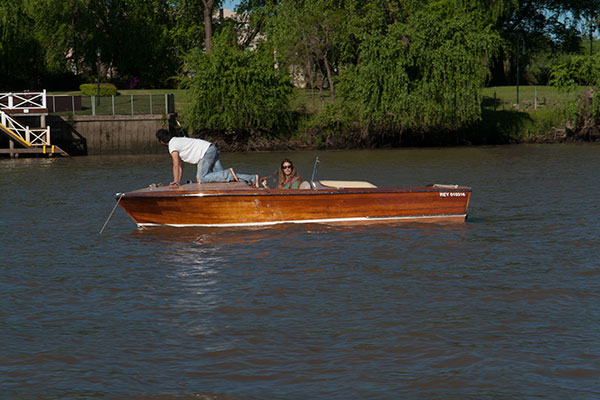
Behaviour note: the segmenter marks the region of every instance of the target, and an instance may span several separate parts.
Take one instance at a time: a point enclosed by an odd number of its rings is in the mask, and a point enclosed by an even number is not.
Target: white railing
[[[8,115],[0,110],[0,122],[16,136],[31,146],[45,146],[50,145],[50,127],[43,128],[31,129],[27,126],[24,126]]]
[[[46,98],[46,89],[41,92],[33,92],[11,93],[0,93],[0,109],[15,110],[21,110],[25,113],[27,113],[31,110],[42,109],[47,109]]]

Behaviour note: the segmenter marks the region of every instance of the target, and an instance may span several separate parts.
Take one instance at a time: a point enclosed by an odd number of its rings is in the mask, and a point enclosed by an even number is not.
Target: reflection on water
[[[169,179],[170,167],[167,156],[92,157],[48,160],[0,160],[2,248],[0,318],[0,385],[4,398],[212,398],[219,399],[308,398],[582,398],[597,398],[600,366],[598,294],[599,193],[594,172],[600,165],[596,146],[509,146],[505,147],[333,152],[320,154],[319,174],[322,178],[368,180],[380,185],[398,184],[455,183],[473,186],[468,222],[459,224],[400,223],[362,226],[284,225],[255,229],[153,228],[141,230],[119,209],[101,236],[97,233],[114,205],[114,193]],[[224,163],[248,172],[266,170],[279,163],[284,154],[223,154]],[[303,175],[311,174],[315,153],[293,153],[291,157]]]

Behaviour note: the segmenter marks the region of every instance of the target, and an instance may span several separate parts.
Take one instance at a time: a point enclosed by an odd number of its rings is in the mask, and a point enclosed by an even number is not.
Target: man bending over
[[[198,183],[244,181],[251,185],[258,187],[258,177],[246,174],[236,174],[232,168],[225,170],[222,165],[219,159],[219,154],[215,145],[202,139],[177,136],[165,129],[161,129],[156,132],[156,136],[161,144],[168,147],[172,159],[173,177],[173,181],[169,183],[169,188],[175,188],[179,186],[182,178],[183,162],[197,165],[197,172],[196,177]]]

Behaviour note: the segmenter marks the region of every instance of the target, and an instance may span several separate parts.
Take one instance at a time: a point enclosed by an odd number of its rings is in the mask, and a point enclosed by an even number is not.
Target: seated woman
[[[303,182],[301,178],[293,164],[292,161],[286,158],[282,162],[280,168],[277,172],[278,176],[278,181],[277,188],[284,189],[298,189],[301,183]],[[267,177],[261,179],[262,185],[267,188]]]

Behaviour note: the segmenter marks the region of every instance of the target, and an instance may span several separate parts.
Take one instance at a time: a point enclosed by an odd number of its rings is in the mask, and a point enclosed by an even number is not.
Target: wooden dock
[[[51,144],[50,127],[46,126],[46,117],[48,113],[46,102],[46,90],[42,92],[0,93],[0,135],[8,139],[8,148],[0,148],[0,155],[6,154],[15,159],[20,155],[61,156],[70,156],[59,147]],[[35,128],[30,128],[27,123],[36,123]]]
[[[51,145],[52,146],[47,146],[27,148],[0,148],[0,155],[8,155],[12,158],[17,158],[21,155],[39,155],[52,157],[53,156],[60,156],[69,157],[69,154],[57,146]]]

